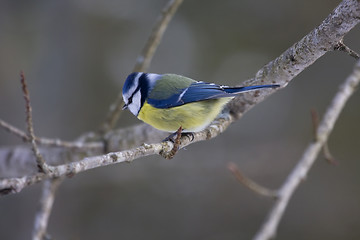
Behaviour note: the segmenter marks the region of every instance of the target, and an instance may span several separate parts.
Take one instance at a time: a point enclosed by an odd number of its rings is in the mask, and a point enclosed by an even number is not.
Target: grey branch
[[[245,83],[250,85],[257,84],[278,83],[285,87],[292,79],[326,53],[334,50],[334,46],[342,40],[346,34],[360,22],[360,3],[355,0],[345,0],[316,28],[302,39],[287,50],[282,55],[260,69],[254,78]],[[111,131],[105,136],[107,152],[114,152],[109,154],[92,157],[96,154],[102,154],[102,152],[96,151],[75,152],[68,149],[52,149],[42,150],[43,155],[48,155],[47,161],[55,167],[54,171],[50,177],[57,177],[65,175],[70,175],[90,169],[114,163],[131,161],[137,158],[153,154],[167,155],[173,146],[171,142],[148,144],[139,147],[135,147],[145,142],[158,142],[165,134],[143,124],[130,128]],[[181,139],[180,149],[195,142],[206,140],[215,137],[226,130],[228,126],[254,106],[275,92],[276,90],[269,89],[261,92],[246,93],[233,100],[228,107],[229,112],[222,115],[207,128],[200,132],[194,134],[194,139],[184,136]],[[32,172],[24,177],[24,166],[28,165],[27,160],[34,159],[27,153],[13,154],[21,150],[1,148],[0,155],[3,160],[0,164],[0,176],[6,175],[9,171],[13,174],[12,178],[0,180],[0,192],[19,192],[23,187],[45,179],[44,175]],[[64,158],[72,163],[65,164]],[[15,171],[22,168],[21,174]],[[8,170],[14,166],[15,170]],[[49,158],[54,159],[51,163]],[[84,155],[88,157],[82,159]],[[19,163],[19,159],[24,162]]]
[[[317,138],[307,147],[300,160],[279,190],[278,194],[278,198],[270,212],[267,219],[260,230],[254,238],[256,240],[266,240],[275,237],[277,227],[281,219],[291,197],[299,185],[306,177],[317,156],[326,142],[334,126],[336,121],[350,96],[353,94],[360,81],[360,61],[358,61],[353,72],[340,87],[339,90],[332,101],[323,117],[323,119],[317,129],[316,134]]]

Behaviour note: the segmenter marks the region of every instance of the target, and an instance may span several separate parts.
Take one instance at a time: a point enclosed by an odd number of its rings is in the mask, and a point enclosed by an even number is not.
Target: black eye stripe
[[[139,78],[138,82],[138,86],[137,87],[132,94],[128,99],[128,101],[127,105],[131,104],[133,100],[133,98],[140,90],[141,95],[140,102],[140,110],[144,103],[147,97],[148,97],[149,85],[146,72],[145,74],[144,72]]]
[[[133,96],[140,90],[140,85],[139,85],[128,99],[128,104],[132,103]]]

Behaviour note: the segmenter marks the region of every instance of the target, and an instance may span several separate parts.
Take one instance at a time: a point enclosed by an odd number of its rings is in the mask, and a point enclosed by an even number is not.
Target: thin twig
[[[244,175],[243,175],[235,163],[231,162],[229,162],[227,166],[228,168],[236,178],[239,182],[252,191],[262,196],[270,197],[273,198],[277,198],[277,192],[276,190],[272,190],[262,186]]]
[[[338,165],[339,163],[332,155],[329,148],[327,140],[324,144],[323,148],[323,152],[325,160],[329,163],[333,165]]]
[[[318,112],[314,109],[311,109],[311,115],[313,127],[313,134],[315,141],[317,138],[317,131],[319,124],[319,116]],[[338,163],[333,157],[330,152],[327,141],[326,141],[323,146],[323,151],[325,159],[327,162],[333,165],[337,165]]]
[[[333,99],[324,116],[316,132],[317,139],[309,144],[302,157],[285,182],[280,189],[279,192],[278,198],[270,212],[266,220],[261,228],[254,238],[256,240],[266,240],[275,237],[277,228],[290,199],[294,192],[301,182],[306,176],[317,157],[323,146],[326,142],[333,128],[336,121],[350,96],[353,94],[360,81],[360,61],[358,61],[353,72],[340,87],[339,90]]]
[[[41,198],[40,199],[40,207],[35,217],[33,233],[32,240],[43,240],[47,233],[47,228],[55,197],[56,190],[57,190],[62,180],[61,178],[56,178],[54,179],[48,179],[44,181]]]
[[[30,102],[30,96],[27,87],[24,74],[22,70],[20,73],[21,83],[25,101],[26,109],[26,119],[29,141],[30,141],[32,145],[32,149],[35,155],[38,168],[40,172],[48,173],[49,169],[38,149],[37,145],[33,127],[32,114],[32,110]]]
[[[348,54],[352,57],[358,60],[360,57],[360,55],[356,52],[343,43],[343,40],[342,40],[338,42],[339,43],[335,45],[334,50],[340,51],[344,52]]]
[[[11,133],[19,137],[24,141],[30,141],[30,139],[28,135],[23,131],[8,123],[0,119],[0,126],[10,133]]]
[[[64,141],[59,139],[56,139],[42,138],[35,136],[35,140],[37,144],[45,146],[56,147],[60,147],[74,149],[81,149],[85,150],[90,149],[102,149],[103,147],[103,143],[101,142],[89,142],[89,143],[77,141],[72,142],[68,141]],[[25,133],[25,132],[6,122],[0,119],[0,126],[6,130],[7,131],[21,138],[24,142],[28,142],[31,141],[29,135]]]
[[[163,9],[155,24],[149,37],[140,55],[137,59],[136,63],[133,69],[133,72],[138,72],[147,71],[150,65],[151,61],[169,23],[172,18],[183,0],[170,0]],[[120,115],[122,108],[123,103],[122,94],[120,93],[114,103],[111,104],[110,109],[100,131],[103,134],[107,133],[109,130],[113,128],[117,121]]]
[[[314,109],[312,109],[310,110],[312,123],[313,137],[316,142],[317,139],[317,131],[319,124],[319,116],[318,112]]]

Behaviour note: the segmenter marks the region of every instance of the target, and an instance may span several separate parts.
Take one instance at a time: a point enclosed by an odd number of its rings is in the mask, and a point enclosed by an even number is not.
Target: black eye
[[[132,103],[132,95],[128,100],[127,106],[128,105]]]

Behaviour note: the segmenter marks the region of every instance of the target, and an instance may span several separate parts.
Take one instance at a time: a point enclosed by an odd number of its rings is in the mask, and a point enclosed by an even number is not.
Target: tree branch
[[[334,46],[344,38],[345,34],[360,22],[360,5],[358,1],[354,0],[344,0],[337,7],[320,25],[302,39],[287,50],[282,55],[259,70],[255,77],[245,83],[247,85],[273,83],[278,83],[285,87],[292,79],[326,53],[334,50]],[[57,158],[56,165],[60,165],[51,176],[55,177],[80,172],[89,169],[117,162],[131,161],[137,158],[153,154],[160,154],[165,157],[173,147],[172,142],[148,144],[138,147],[142,142],[155,142],[160,140],[159,136],[163,136],[165,134],[143,124],[134,127],[109,132],[105,137],[108,151],[116,152],[100,156],[85,158],[77,162],[73,162],[68,164],[61,162],[62,158]],[[183,135],[180,140],[180,149],[192,143],[210,139],[225,131],[228,126],[254,106],[276,91],[272,89],[264,89],[260,95],[257,91],[250,93],[244,93],[229,103],[227,111],[226,111],[206,129],[200,132],[194,133],[193,139]],[[44,178],[42,175],[37,174],[30,177],[15,178],[0,180],[0,190],[4,189],[11,192],[16,192],[27,184],[31,184]],[[10,151],[0,151],[0,156],[6,159],[5,163],[10,164],[14,162],[13,155]],[[95,151],[93,152],[88,152],[84,155],[89,156],[94,153],[101,154]],[[71,160],[78,159],[80,156],[75,154]],[[114,162],[112,156],[120,156]],[[68,155],[67,151],[60,153]],[[123,151],[118,150],[131,149]],[[65,169],[74,169],[69,171]]]
[[[306,177],[317,156],[326,142],[333,128],[336,121],[350,96],[353,94],[360,81],[360,61],[358,61],[353,72],[340,87],[339,90],[333,99],[326,112],[316,132],[316,138],[313,142],[309,144],[302,157],[278,192],[278,198],[270,212],[268,217],[259,231],[254,238],[256,240],[267,240],[275,237],[277,227],[280,221],[292,195],[299,185]]]
[[[237,179],[239,182],[252,191],[262,196],[270,197],[273,198],[277,198],[277,191],[266,188],[260,185],[247,177],[241,173],[241,172],[235,163],[231,162],[229,163],[228,164],[228,168]]]

